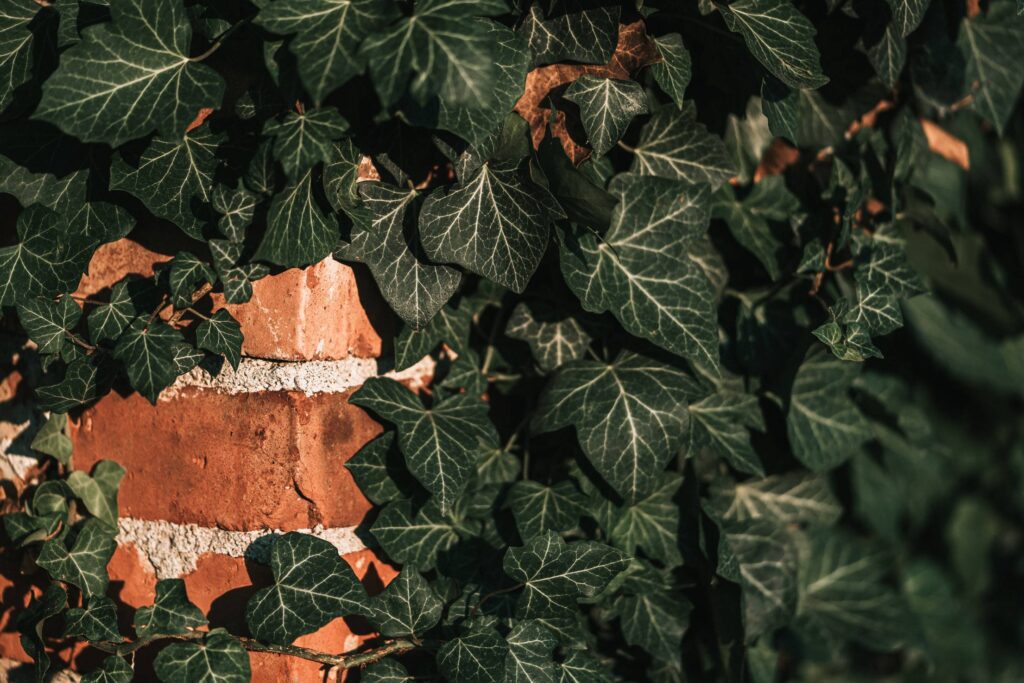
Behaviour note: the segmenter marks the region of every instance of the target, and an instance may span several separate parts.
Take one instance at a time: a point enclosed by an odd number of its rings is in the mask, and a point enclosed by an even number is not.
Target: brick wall
[[[75,469],[88,469],[100,459],[113,459],[128,469],[120,493],[121,524],[118,549],[110,565],[111,595],[128,608],[151,603],[158,578],[183,577],[191,600],[210,615],[211,626],[223,626],[245,635],[244,604],[251,594],[270,580],[264,562],[267,536],[279,531],[306,530],[332,542],[372,592],[381,589],[395,572],[364,547],[355,530],[371,507],[342,464],[381,430],[379,425],[347,400],[366,378],[387,372],[382,361],[391,317],[366,275],[329,259],[305,270],[291,269],[256,282],[251,302],[227,306],[244,328],[243,360],[236,372],[227,367],[215,378],[198,369],[184,376],[151,407],[140,395],[113,392],[72,420]],[[18,340],[8,340],[0,402],[0,446],[12,454],[2,466],[29,475],[35,462],[26,446],[35,427],[26,386],[32,371]],[[154,264],[172,257],[175,245],[160,244],[153,235],[133,236],[100,249],[80,287],[81,294],[100,293],[127,273],[151,274]],[[10,613],[26,602],[34,582],[16,567],[0,565],[0,658],[24,659]],[[254,681],[323,681],[318,665],[278,655],[251,654]],[[318,632],[298,639],[297,644],[333,652],[348,651],[360,643],[359,627],[338,619]],[[84,668],[97,660],[95,651],[56,642],[55,650],[66,664]],[[394,376],[414,386],[432,373],[428,359]],[[136,669],[143,674],[149,663],[139,658]]]

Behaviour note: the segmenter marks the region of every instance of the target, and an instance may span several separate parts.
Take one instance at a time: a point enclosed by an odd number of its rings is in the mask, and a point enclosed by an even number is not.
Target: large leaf
[[[677,33],[672,33],[666,35],[652,38],[662,61],[651,66],[651,71],[657,83],[672,99],[681,110],[684,105],[685,91],[690,81],[692,73],[691,57],[683,43],[682,37]]]
[[[721,6],[723,15],[730,30],[742,34],[750,51],[771,73],[784,83],[794,88],[805,89],[817,89],[829,81],[821,69],[819,52],[814,42],[815,30],[810,21],[798,11],[790,0],[738,0],[730,4]]]
[[[362,613],[366,610],[367,599],[365,592],[349,566],[342,560],[336,548],[324,539],[296,532],[290,532],[277,539],[271,548],[270,567],[275,579],[272,586],[259,590],[249,601],[246,610],[246,621],[252,634],[259,639],[274,643],[289,644],[301,635],[315,631],[339,616]]]
[[[243,339],[240,324],[224,309],[220,309],[196,327],[196,344],[198,348],[203,349],[225,356],[232,367],[237,370],[241,357]]]
[[[514,162],[503,163],[486,163],[458,187],[447,191],[435,191],[428,196],[420,212],[419,223],[420,238],[427,256],[436,262],[455,263],[517,292],[523,291],[547,248],[550,222],[562,214],[554,199],[546,190],[530,180],[527,169]]]
[[[681,110],[668,105],[659,109],[644,126],[639,143],[634,151],[635,157],[632,169],[639,173],[684,181],[690,183],[708,183],[715,189],[736,173],[730,162],[723,141],[707,131],[706,127],[696,120],[696,111],[690,103]]]
[[[470,394],[456,394],[427,408],[419,398],[396,381],[385,378],[371,378],[351,397],[350,402],[372,411],[397,427],[399,445],[411,472],[435,498],[442,512],[450,511],[475,471],[476,462],[487,448],[497,444],[497,435],[487,416],[487,404]]]
[[[396,501],[384,507],[370,529],[373,535],[389,557],[400,563],[413,565],[423,570],[433,569],[439,553],[445,551],[458,541],[455,524],[440,509],[435,501],[430,501],[414,512],[412,505],[409,501]]]
[[[604,155],[617,143],[635,116],[649,112],[645,93],[638,82],[585,75],[575,81],[565,92],[565,98],[577,104],[580,108],[581,118],[586,131],[590,145],[595,154]]]
[[[706,190],[664,179],[625,174],[614,177],[609,189],[621,199],[608,230],[602,237],[584,229],[565,233],[561,241],[561,268],[567,283],[588,311],[595,312],[611,311],[629,332],[712,369],[718,367],[718,338],[715,317],[714,288],[696,253],[708,223],[708,194]]]
[[[966,63],[966,83],[978,83],[978,91],[973,93],[972,106],[1002,134],[1006,129],[1024,82],[1024,72],[1014,66],[1024,60],[1024,18],[1016,13],[1009,1],[993,2],[988,14],[963,19],[956,47],[964,56]]]
[[[505,683],[552,683],[556,681],[556,666],[553,660],[553,652],[558,642],[549,630],[539,621],[519,621],[506,636],[507,650],[504,660],[504,676],[501,680]]]
[[[526,38],[533,56],[534,66],[551,63],[567,61],[602,64],[610,59],[616,47],[621,9],[616,3],[589,3],[584,0],[555,0],[547,3],[538,2],[532,3],[528,13],[519,30]]]
[[[279,0],[263,7],[254,22],[273,33],[292,36],[286,45],[295,56],[300,78],[316,102],[321,102],[331,92],[362,71],[363,63],[357,52],[362,40],[394,17],[394,7],[386,0]]]
[[[157,128],[164,136],[181,135],[201,107],[218,107],[224,88],[223,80],[209,67],[190,59],[191,30],[184,6],[176,2],[153,4],[140,0],[124,0],[111,6],[112,21],[83,30],[81,40],[61,55],[60,68],[44,83],[43,96],[35,115],[88,142],[105,142],[115,146],[150,133]]]
[[[548,530],[559,532],[567,531],[577,524],[580,515],[582,503],[581,497],[570,482],[562,481],[550,487],[533,481],[520,481],[513,484],[509,490],[507,500],[521,537],[527,540]]]
[[[821,475],[796,472],[787,474],[720,485],[713,488],[710,504],[725,522],[744,522],[748,520],[767,520],[782,524],[809,524],[828,525],[838,520],[842,513],[842,508],[830,489],[827,480]]]
[[[445,642],[437,652],[437,666],[447,679],[454,682],[493,683],[501,683],[503,679],[501,673],[507,650],[504,639],[490,625],[473,629],[469,633]]]
[[[63,534],[46,542],[39,553],[37,563],[55,579],[69,583],[79,588],[86,596],[101,595],[106,591],[109,581],[107,565],[116,547],[114,533],[99,520],[89,519],[78,530],[70,549],[67,544],[67,534]]]
[[[32,28],[33,21],[39,15],[45,16],[48,10],[32,4],[13,1],[8,1],[0,5],[0,111],[4,110],[13,101],[15,91],[22,85],[31,80],[35,55],[40,51],[39,40]]]
[[[502,564],[507,575],[523,584],[523,590],[517,600],[516,612],[521,619],[543,616],[557,616],[574,610],[578,600],[592,596],[628,566],[629,558],[623,552],[600,543],[588,541],[567,543],[553,531],[535,537],[525,546],[509,548]]]
[[[561,316],[557,310],[538,301],[529,303],[519,303],[508,320],[505,333],[509,337],[527,342],[538,365],[545,371],[552,371],[569,361],[583,358],[591,340],[589,335],[575,318]]]
[[[720,390],[690,405],[691,424],[688,434],[688,451],[693,454],[696,448],[706,446],[722,457],[733,467],[743,472],[763,475],[764,470],[751,442],[750,429],[765,430],[765,424],[755,396],[734,391]]]
[[[572,426],[587,457],[597,470],[627,501],[634,502],[642,498],[657,486],[665,466],[679,448],[687,421],[687,375],[674,367],[639,355],[624,354],[610,364],[587,360],[571,362],[561,367],[543,391],[533,423],[535,431],[547,431]]]
[[[82,314],[82,309],[68,295],[55,302],[45,298],[26,298],[17,304],[18,319],[32,341],[37,345],[40,354],[56,354],[71,346],[70,337]]]
[[[84,608],[72,608],[66,613],[64,635],[69,636],[80,636],[91,642],[119,642],[122,638],[118,629],[115,603],[110,599],[102,595],[94,595],[88,599]]]
[[[203,239],[203,226],[209,219],[209,205],[217,161],[214,152],[224,139],[223,135],[211,133],[204,127],[184,135],[154,136],[138,160],[125,156],[111,168],[111,188],[128,191],[139,198],[154,215],[169,220],[193,238]]]
[[[358,232],[356,247],[362,255],[362,260],[370,269],[382,293],[395,312],[407,323],[416,328],[422,327],[432,318],[458,288],[462,280],[462,274],[455,268],[429,262],[418,240],[416,225],[420,200],[418,191],[401,189],[378,183],[360,183],[360,194],[373,214],[371,229]]]
[[[616,600],[615,611],[619,617],[623,635],[627,643],[641,647],[655,657],[669,659],[677,656],[680,649],[683,636],[689,624],[689,619],[693,606],[686,598],[680,595],[653,590],[635,595],[623,595]]]
[[[682,557],[679,546],[680,522],[680,508],[676,495],[682,483],[681,477],[674,473],[663,473],[657,488],[646,497],[631,505],[613,506],[609,501],[589,508],[597,513],[597,517],[612,544],[632,554],[637,554],[638,550],[670,567],[682,564]]]
[[[421,634],[436,625],[442,616],[443,604],[426,580],[412,568],[405,568],[371,604],[370,619],[376,624],[381,635],[387,637],[394,637]]]
[[[171,385],[180,373],[175,362],[176,353],[183,342],[181,333],[163,322],[157,321],[150,322],[147,314],[136,318],[122,334],[115,347],[114,354],[124,365],[132,386],[155,405],[158,396],[162,390]]]
[[[18,243],[0,248],[0,305],[8,306],[13,305],[23,298],[33,294],[50,295],[73,289],[86,265],[96,242],[89,239],[75,239],[59,216],[42,205],[32,205],[22,211],[17,220]]]

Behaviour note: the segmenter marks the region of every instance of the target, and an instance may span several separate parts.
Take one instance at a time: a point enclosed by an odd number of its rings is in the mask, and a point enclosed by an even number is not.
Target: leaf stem
[[[218,36],[207,50],[198,56],[189,58],[189,61],[196,62],[201,62],[213,55],[218,50],[228,37],[244,24],[248,22],[247,18],[231,26]]]

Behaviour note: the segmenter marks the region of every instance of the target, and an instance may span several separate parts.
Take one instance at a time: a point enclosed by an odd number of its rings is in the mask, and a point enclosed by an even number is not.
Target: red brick
[[[225,307],[241,323],[244,335],[243,354],[252,357],[281,360],[341,359],[351,356],[370,358],[382,355],[382,336],[390,338],[393,319],[366,271],[358,270],[329,258],[305,269],[288,269],[253,282],[253,297],[248,303],[237,305],[225,304],[221,293],[212,296],[214,307]],[[77,291],[79,295],[90,296],[108,288],[128,274],[151,276],[156,264],[170,260],[176,251],[197,246],[166,239],[159,243],[151,242],[147,232],[102,246],[94,255]]]
[[[128,470],[118,495],[122,516],[239,530],[307,528],[319,524],[330,527],[357,525],[371,507],[343,465],[361,446],[381,432],[379,424],[358,407],[348,404],[349,393],[331,393],[308,396],[300,392],[276,392],[224,394],[211,389],[185,388],[153,407],[137,393],[122,396],[113,391],[88,410],[72,425],[75,469],[88,469],[101,459],[113,459]]]

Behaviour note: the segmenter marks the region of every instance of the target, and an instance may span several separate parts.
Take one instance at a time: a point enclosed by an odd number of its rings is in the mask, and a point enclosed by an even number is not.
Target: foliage
[[[1024,234],[1020,230],[1024,123],[1017,103],[1024,78],[1024,21],[1012,0],[698,0],[316,0],[49,2],[5,0],[0,15],[0,188],[15,219],[0,253],[0,302],[35,344],[45,375],[35,405],[51,415],[31,446],[57,462],[3,519],[6,537],[53,580],[18,619],[40,681],[50,668],[44,635],[83,639],[109,655],[85,681],[129,681],[137,650],[161,642],[152,668],[161,681],[248,681],[250,649],[362,670],[362,680],[541,681],[682,681],[1019,680],[1024,674],[1020,589],[1024,471]],[[65,416],[124,383],[152,402],[184,372],[229,372],[241,362],[242,329],[220,302],[244,303],[259,277],[329,257],[366,269],[402,323],[393,344],[396,369],[433,353],[438,374],[422,396],[384,377],[368,381],[351,399],[389,428],[346,465],[377,508],[361,532],[402,571],[380,594],[370,595],[328,542],[295,532],[276,538],[269,553],[273,582],[251,596],[246,635],[210,628],[177,579],[159,582],[155,604],[137,610],[129,633],[118,622],[106,567],[115,547],[120,466],[102,461],[89,473],[74,469]],[[130,276],[87,298],[74,292],[94,252],[138,226],[166,228],[183,246],[153,277]],[[380,635],[355,653],[314,653],[292,643],[339,617],[361,617]]]

